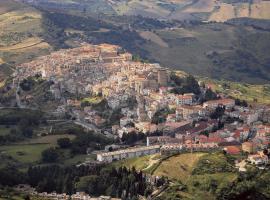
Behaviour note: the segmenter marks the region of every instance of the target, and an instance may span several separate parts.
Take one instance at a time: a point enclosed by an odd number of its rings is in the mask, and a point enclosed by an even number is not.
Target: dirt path
[[[160,159],[153,159],[157,156],[156,155],[152,155],[149,160],[149,163],[147,167],[141,170],[144,171],[150,168],[155,164],[159,162]]]

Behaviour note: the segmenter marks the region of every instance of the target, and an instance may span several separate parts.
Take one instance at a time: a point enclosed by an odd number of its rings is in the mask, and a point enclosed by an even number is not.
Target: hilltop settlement
[[[213,91],[211,86],[197,80],[192,76],[165,68],[156,63],[150,63],[132,55],[116,45],[104,44],[96,45],[84,44],[80,47],[57,51],[19,66],[15,69],[11,86],[16,92],[16,106],[22,108],[30,108],[34,110],[45,110],[58,119],[69,120],[89,131],[93,131],[97,134],[101,134],[115,141],[103,150],[93,151],[89,149],[86,153],[96,156],[96,160],[87,159],[77,166],[89,166],[109,163],[120,160],[154,154],[169,155],[185,152],[210,152],[221,151],[227,154],[235,155],[244,153],[246,158],[235,163],[235,167],[240,171],[246,172],[245,164],[250,163],[259,168],[265,168],[268,163],[267,151],[270,141],[270,107],[265,105],[249,104],[245,101],[233,98]],[[46,94],[39,95],[36,88],[32,89],[37,83],[40,88],[46,86]],[[46,130],[44,134],[50,134],[50,130]]]

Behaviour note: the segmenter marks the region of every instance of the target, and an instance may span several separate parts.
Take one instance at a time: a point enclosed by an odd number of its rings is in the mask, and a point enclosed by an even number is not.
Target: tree
[[[218,106],[216,109],[210,116],[212,119],[218,119],[218,118],[222,117],[225,111],[225,107],[223,106]]]
[[[27,128],[23,128],[22,131],[23,136],[30,138],[32,137],[33,133],[33,129],[29,127],[25,127]]]
[[[61,138],[57,140],[57,144],[61,147],[59,148],[67,148],[71,146],[71,142],[69,138]]]
[[[42,161],[45,162],[53,162],[57,161],[57,160],[59,156],[55,148],[51,148],[47,149],[42,152]]]
[[[26,195],[24,198],[24,200],[31,200],[29,195]]]
[[[216,93],[214,93],[211,89],[207,89],[205,93],[205,101],[213,100],[217,99],[217,97]]]

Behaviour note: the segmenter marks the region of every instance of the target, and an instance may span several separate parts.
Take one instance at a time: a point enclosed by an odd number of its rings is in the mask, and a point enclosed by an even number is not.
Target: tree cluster
[[[131,171],[125,168],[126,167],[122,167],[118,169],[113,168],[111,169],[103,168],[100,172],[100,174],[91,175],[89,176],[81,177],[79,181],[76,185],[76,189],[79,191],[87,191],[91,195],[99,196],[103,194],[108,195],[113,197],[117,197],[123,199],[130,199],[138,196],[139,195],[145,195],[145,192],[148,191],[148,193],[152,191],[150,186],[146,182],[146,178],[141,172],[137,172],[134,167]]]
[[[170,78],[173,82],[175,87],[171,90],[172,93],[179,94],[189,93],[193,93],[197,95],[199,95],[201,91],[198,83],[194,77],[190,75],[184,78],[181,78],[173,73],[174,74],[171,74]]]
[[[43,191],[50,192],[55,191],[59,193],[63,193],[64,192],[69,194],[73,193],[77,191],[82,191],[86,192],[91,195],[97,196],[102,195],[109,195],[113,197],[118,197],[124,199],[135,197],[139,195],[145,195],[146,191],[151,194],[153,188],[147,184],[145,176],[141,172],[137,172],[134,168],[131,171],[124,167],[118,169],[112,168],[106,168],[103,166],[94,166],[66,167],[62,167],[58,165],[50,165],[48,166],[42,166],[30,167],[27,174],[27,181],[31,186],[36,187],[38,191],[42,192]]]
[[[216,191],[218,200],[234,200],[243,199],[258,200],[256,199],[265,200],[270,199],[270,194],[269,185],[270,175],[269,171],[260,170],[253,168],[254,169],[250,168],[246,173],[240,174],[239,174],[237,179],[231,183],[226,185],[218,190],[219,191]]]
[[[248,104],[246,100],[235,99],[235,105],[244,107],[248,107]]]

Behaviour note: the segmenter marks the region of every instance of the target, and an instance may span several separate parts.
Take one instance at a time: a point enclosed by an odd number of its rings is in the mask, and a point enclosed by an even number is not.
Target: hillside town
[[[85,44],[81,47],[57,51],[51,54],[18,66],[13,75],[13,87],[16,91],[16,103],[19,108],[44,109],[41,105],[51,105],[46,110],[54,119],[78,125],[89,131],[102,135],[113,140],[113,144],[106,146],[104,150],[94,150],[90,148],[85,152],[88,156],[83,163],[77,163],[76,167],[108,165],[116,161],[151,155],[159,155],[163,157],[185,153],[205,152],[203,153],[221,152],[227,155],[246,155],[235,161],[234,168],[240,172],[246,172],[248,164],[264,170],[268,165],[268,151],[270,144],[269,107],[265,105],[249,104],[245,101],[233,98],[221,93],[214,92],[210,86],[201,81],[197,81],[193,76],[173,71],[162,67],[156,63],[152,64],[138,59],[118,46],[106,44],[96,45]],[[24,189],[28,185],[18,189],[32,195],[52,199],[84,199],[114,199],[108,196],[92,197],[87,194],[79,192],[71,195],[43,192],[39,193],[33,188]],[[37,88],[47,87],[46,95],[49,98],[39,100],[31,93],[33,80],[37,82]],[[47,130],[44,135],[49,135],[51,130]],[[162,177],[156,176],[149,178],[159,179]],[[162,191],[162,188],[157,188],[156,191]],[[95,154],[95,161],[91,158]]]
[[[51,83],[49,90],[52,95],[57,106],[53,113],[59,116],[67,111],[73,118],[74,122],[88,129],[121,141],[126,136],[142,133],[146,136],[146,144],[140,143],[123,148],[121,143],[117,144],[110,150],[96,152],[98,162],[111,162],[118,160],[159,153],[164,154],[199,151],[223,151],[229,154],[239,154],[243,152],[247,153],[249,161],[257,165],[268,163],[265,155],[259,152],[269,148],[270,138],[270,126],[265,124],[269,122],[269,107],[258,105],[248,105],[230,97],[220,94],[213,95],[209,97],[208,93],[213,93],[211,87],[196,81],[193,77],[177,75],[172,71],[162,67],[158,64],[152,64],[134,60],[132,55],[126,52],[118,46],[106,44],[96,45],[87,44],[81,47],[65,50],[61,50],[19,66],[14,74],[14,88],[29,77],[40,76]],[[119,118],[109,122],[104,113],[114,112],[117,110]],[[31,97],[20,95],[21,103],[27,106],[31,105]],[[185,80],[189,89],[177,92],[181,84],[178,80]],[[101,110],[96,107],[103,103]]]

